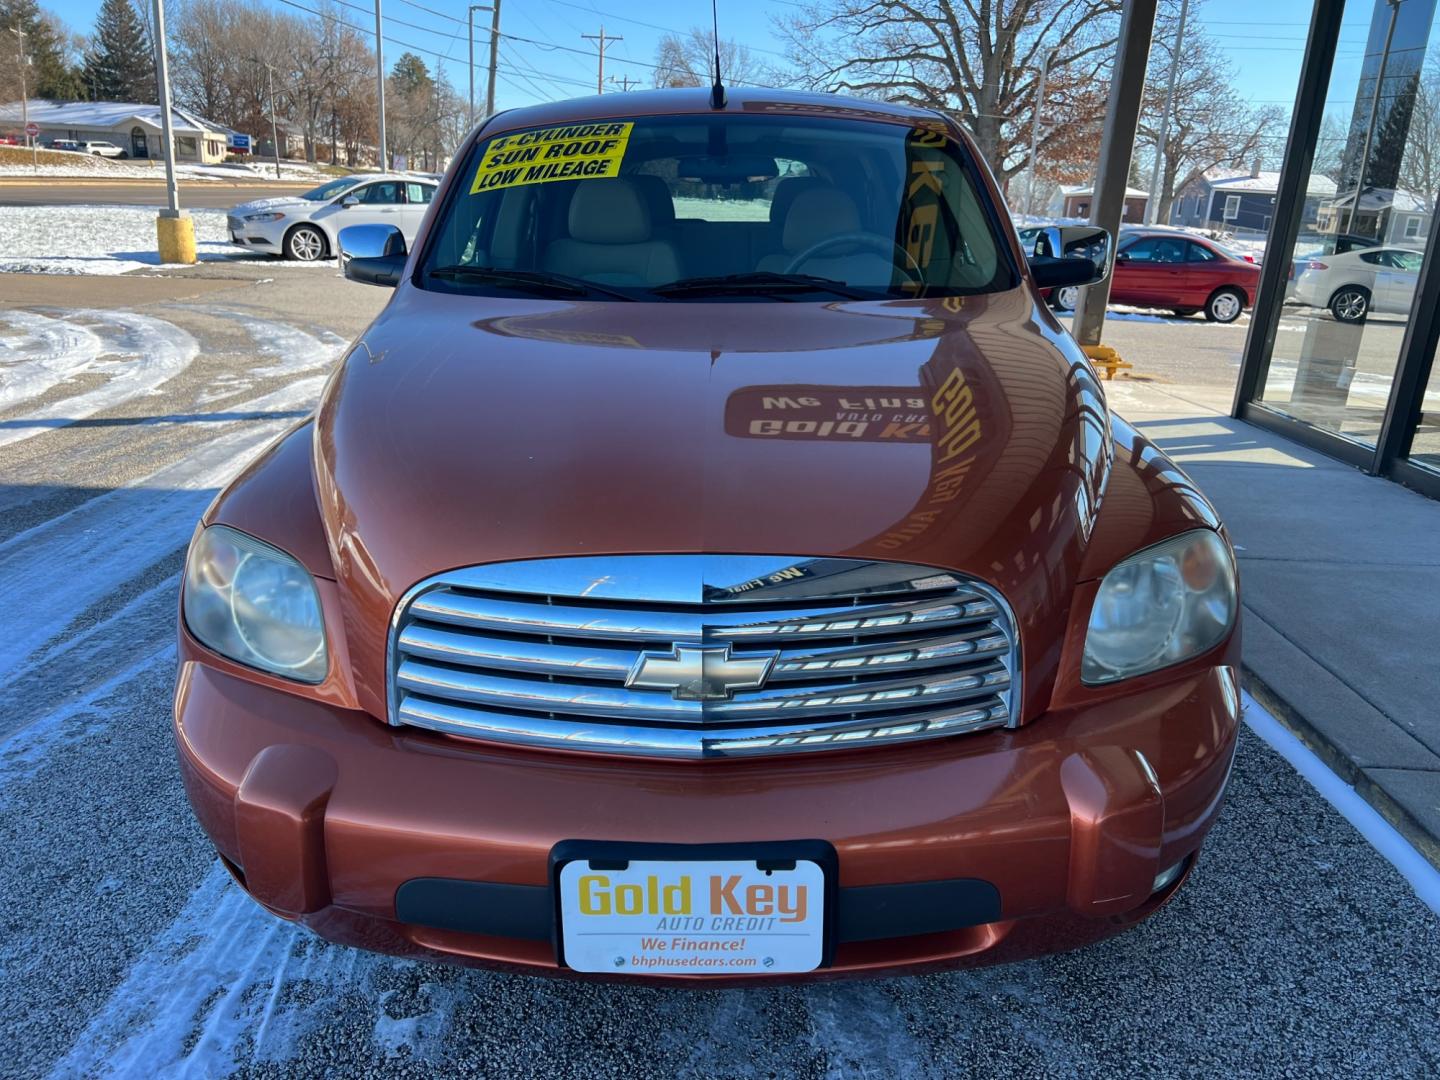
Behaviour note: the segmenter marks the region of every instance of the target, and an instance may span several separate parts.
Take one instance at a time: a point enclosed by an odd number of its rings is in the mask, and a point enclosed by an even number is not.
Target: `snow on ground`
[[[188,332],[156,317],[129,312],[91,310],[69,313],[63,320],[20,310],[0,311],[0,407],[11,407],[81,376],[99,376],[104,380],[75,395],[50,402],[23,415],[7,417],[0,435],[0,446],[18,442],[55,427],[73,423],[135,396],[151,393],[187,367],[198,355],[198,344]]]
[[[157,215],[155,208],[126,206],[19,206],[0,209],[0,272],[111,275],[161,265],[157,249],[156,223]],[[190,211],[194,221],[199,259],[206,260],[256,256],[229,242],[224,210],[197,209]]]
[[[19,148],[24,159],[17,161],[14,153],[5,155],[6,160],[0,161],[0,177],[44,178],[49,177],[116,179],[163,179],[165,175],[163,161],[125,161],[73,152],[41,150],[37,165],[31,162],[28,150]],[[273,162],[253,161],[248,163],[192,164],[176,164],[176,175],[182,179],[217,180],[249,183],[275,179]],[[308,163],[281,161],[281,181],[321,183],[337,174]]]
[[[706,199],[681,196],[673,200],[677,217],[714,221],[744,221],[769,222],[770,201],[765,199],[749,200],[728,200]]]

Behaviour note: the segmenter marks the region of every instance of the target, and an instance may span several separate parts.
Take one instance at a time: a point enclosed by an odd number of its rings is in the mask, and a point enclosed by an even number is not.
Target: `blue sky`
[[[593,92],[596,74],[593,43],[580,38],[604,30],[624,38],[607,46],[607,76],[630,77],[648,83],[658,41],[664,33],[709,25],[709,0],[675,0],[667,4],[603,0],[502,0],[503,31],[530,41],[507,40],[502,47],[498,96],[501,107]],[[1279,105],[1288,111],[1293,101],[1312,0],[1192,0],[1198,19],[1238,68],[1237,89],[1253,103]],[[461,91],[466,88],[466,3],[461,0],[384,0],[387,63],[409,47],[432,65],[438,61]],[[744,43],[763,59],[777,60],[784,47],[771,21],[800,6],[792,0],[720,0],[721,35]],[[1348,0],[1344,34],[1332,84],[1332,99],[1343,104],[1346,91],[1353,96],[1360,55],[1375,0]],[[41,0],[78,32],[89,32],[101,0]],[[368,0],[335,0],[340,17],[361,27],[373,26],[373,8]],[[284,11],[314,6],[316,0],[265,0]],[[484,65],[484,39],[479,26],[489,15],[477,13],[477,65]],[[477,97],[483,94],[483,71],[477,70]]]

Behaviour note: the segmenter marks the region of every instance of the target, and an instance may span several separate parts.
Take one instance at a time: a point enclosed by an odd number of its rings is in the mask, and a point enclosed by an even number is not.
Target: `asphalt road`
[[[6,278],[0,315],[0,625],[0,998],[9,1004],[0,1042],[6,1075],[403,1076],[1175,1076],[1434,1076],[1440,1073],[1440,922],[1348,824],[1258,739],[1244,735],[1225,811],[1193,876],[1173,903],[1140,928],[1087,951],[976,972],[883,981],[726,991],[639,989],[543,980],[403,962],[327,945],[261,912],[229,882],[188,811],[175,765],[168,720],[177,571],[194,522],[217,486],[312,403],[327,368],[385,300],[385,292],[338,282],[330,271],[268,263],[212,266],[166,278]],[[1196,324],[1130,322],[1121,333],[1151,379],[1227,362],[1221,341],[1243,341],[1243,331]]]
[[[6,177],[0,179],[0,206],[79,205],[130,205],[164,207],[167,203],[165,184],[161,178],[153,181],[53,180],[32,182]],[[178,185],[182,207],[227,209],[244,202],[256,199],[299,193],[314,188],[318,182],[231,183],[227,181],[181,181]]]

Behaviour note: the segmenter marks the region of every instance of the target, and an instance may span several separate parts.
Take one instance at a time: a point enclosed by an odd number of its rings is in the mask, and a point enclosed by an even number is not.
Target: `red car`
[[[1188,316],[1203,311],[1208,320],[1230,324],[1253,303],[1260,275],[1260,266],[1248,258],[1239,256],[1206,239],[1167,231],[1125,234],[1121,237],[1115,261],[1110,298],[1112,303],[1173,310],[1177,315]],[[1057,289],[1051,299],[1054,307],[1065,312],[1074,309],[1079,288]]]
[[[282,437],[213,502],[191,544],[181,603],[175,733],[188,798],[232,875],[262,906],[333,941],[408,956],[539,973],[700,983],[908,972],[1015,960],[1101,940],[1151,916],[1181,888],[1222,805],[1239,725],[1239,601],[1232,548],[1211,505],[1144,435],[1111,413],[1088,360],[1037,292],[1103,279],[1106,262],[1022,253],[993,178],[971,140],[949,117],[885,102],[762,90],[691,88],[552,103],[492,115],[462,146],[411,245],[395,224],[351,225],[338,238],[345,276],[396,290],[330,378],[317,414]]]

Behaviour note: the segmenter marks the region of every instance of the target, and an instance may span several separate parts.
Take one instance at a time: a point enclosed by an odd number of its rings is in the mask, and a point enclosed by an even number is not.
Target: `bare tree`
[[[1285,117],[1279,108],[1254,109],[1234,90],[1235,71],[1196,19],[1187,25],[1162,153],[1157,221],[1167,221],[1176,193],[1214,167],[1250,168],[1261,155],[1267,140],[1280,130]],[[1175,43],[1173,31],[1164,30],[1156,35],[1136,143],[1148,149],[1151,162],[1156,151]]]
[[[1426,63],[1414,85],[1414,102],[1405,139],[1405,148],[1399,168],[1399,187],[1422,201],[1426,213],[1435,213],[1437,194],[1440,190],[1440,64],[1432,60]]]
[[[1323,115],[1317,138],[1317,143],[1312,166],[1313,172],[1338,181],[1342,173],[1344,152],[1348,138],[1346,126],[1336,114],[1328,112]]]
[[[662,37],[657,48],[654,84],[657,88],[709,86],[713,82],[715,61],[715,37],[713,31],[696,27],[685,35],[668,33]],[[720,64],[723,81],[731,85],[772,85],[776,83],[775,73],[764,63],[756,59],[747,47],[732,40],[721,38],[720,43]]]
[[[1104,81],[1113,57],[1122,0],[814,0],[780,25],[802,83],[818,89],[843,91],[932,108],[955,115],[971,132],[1002,185],[1027,167],[1041,64],[1050,56],[1040,157],[1052,171],[1072,171],[1081,162],[1093,163],[1097,134],[1106,110]]]

